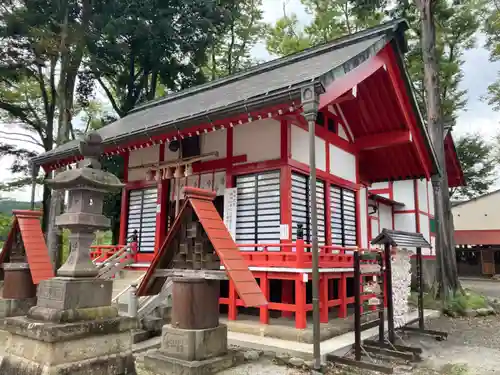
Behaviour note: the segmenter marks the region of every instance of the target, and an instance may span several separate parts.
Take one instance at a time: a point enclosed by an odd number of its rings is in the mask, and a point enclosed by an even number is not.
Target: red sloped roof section
[[[222,220],[214,205],[211,200],[215,197],[209,196],[203,189],[189,188],[185,188],[185,193],[206,233],[225,268],[228,275],[235,285],[236,290],[246,306],[257,306],[266,305],[267,301],[249,269],[239,250]]]
[[[251,272],[249,270],[245,261],[212,202],[215,197],[214,193],[206,190],[188,187],[187,186],[184,190],[186,199],[163,244],[154,259],[139,287],[137,293],[140,296],[148,295],[153,287],[155,269],[158,267],[164,258],[173,257],[173,254],[168,254],[168,247],[177,232],[180,220],[188,204],[192,207],[212,244],[227,272],[229,277],[235,285],[235,289],[247,307],[267,305],[267,301]]]
[[[18,210],[14,210],[13,213],[15,215],[17,223],[18,223],[30,267],[32,278],[34,284],[39,284],[40,281],[51,278],[55,276],[44,237],[41,229],[40,220],[42,213],[41,211]]]

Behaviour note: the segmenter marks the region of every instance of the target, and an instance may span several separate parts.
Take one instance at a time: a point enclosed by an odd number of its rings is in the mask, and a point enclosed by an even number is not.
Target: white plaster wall
[[[227,155],[227,131],[223,130],[206,133],[200,135],[200,144],[201,154],[205,154],[213,152],[218,152],[218,157],[212,157],[215,158],[225,158]]]
[[[234,155],[247,155],[247,162],[256,162],[279,159],[281,150],[280,144],[281,136],[281,131],[280,122],[272,119],[265,119],[235,126],[233,132],[233,151]]]
[[[344,129],[343,125],[339,124],[338,125],[338,136],[343,139],[347,141],[349,141],[349,139],[345,129]]]
[[[433,236],[431,236],[431,240],[430,242],[432,246],[432,248],[430,252],[430,255],[435,255],[436,253],[436,247],[435,249],[436,243],[436,238]]]
[[[367,206],[367,188],[361,188],[359,194],[360,219],[360,224],[359,222],[360,227],[361,237],[361,248],[368,248],[368,229]]]
[[[134,167],[147,164],[154,163],[159,161],[159,144],[154,146],[148,147],[131,151],[129,155],[129,160],[128,167]],[[128,181],[144,180],[146,177],[147,168],[138,168],[136,169],[129,169],[128,174]]]
[[[454,219],[455,230],[496,230],[500,229],[500,191],[475,199],[471,200],[458,206],[453,207],[452,211]]]
[[[422,233],[424,237],[427,241],[430,241],[430,226],[429,217],[425,215],[421,214],[420,214],[419,218],[420,222],[420,233]]]
[[[418,201],[419,206],[419,210],[424,212],[428,212],[427,190],[427,180],[417,180]]]
[[[380,230],[379,221],[377,220],[372,219],[371,222],[371,234],[372,238],[370,239],[374,239],[380,232]]]
[[[389,187],[389,182],[375,182],[377,183],[373,183],[369,188],[369,190],[382,189],[388,189]]]
[[[412,232],[416,232],[416,225],[415,214],[413,213],[395,213],[394,217],[395,219],[394,223],[395,225],[395,230],[398,230]]]
[[[385,228],[386,229],[393,229],[392,214],[392,209],[390,206],[383,204],[379,204],[379,209],[378,207],[379,215],[380,231]]]
[[[354,155],[347,152],[335,146],[330,144],[330,172],[331,174],[352,182],[356,182],[356,160]]]
[[[395,181],[393,184],[393,199],[398,202],[405,204],[404,210],[415,210],[415,200],[414,191],[413,180],[405,180],[403,181]]]
[[[308,132],[305,130],[295,125],[291,125],[291,154],[293,159],[302,163],[309,165],[309,155]],[[326,171],[326,145],[324,140],[316,136],[315,141],[316,165],[318,169]]]

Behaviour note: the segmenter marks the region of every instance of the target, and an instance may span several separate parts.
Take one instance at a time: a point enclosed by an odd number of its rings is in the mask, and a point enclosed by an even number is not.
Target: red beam
[[[383,148],[406,143],[410,143],[412,139],[410,130],[401,130],[399,131],[394,131],[388,132],[367,136],[361,137],[356,139],[355,144],[358,150],[368,150],[372,149]]]
[[[415,140],[414,145],[426,177],[430,179],[431,173],[427,161],[430,158],[418,141],[422,137],[418,132],[418,125],[416,117],[411,108],[404,84],[400,75],[399,69],[394,61],[394,52],[391,47],[386,48],[379,54],[382,61],[384,61],[389,78],[397,98],[398,105],[402,111],[406,125],[410,130]]]
[[[384,65],[383,59],[378,55],[371,58],[343,76],[333,81],[326,89],[325,93],[320,96],[320,102],[319,109],[321,109],[332,103],[355,86],[363,81],[374,73]]]

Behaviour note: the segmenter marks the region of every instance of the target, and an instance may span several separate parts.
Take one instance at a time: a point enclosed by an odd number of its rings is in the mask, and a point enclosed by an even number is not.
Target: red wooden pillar
[[[236,303],[237,297],[237,293],[234,284],[232,280],[229,280],[229,294],[228,315],[228,320],[236,320],[237,316],[237,307]]]
[[[320,292],[320,322],[323,323],[328,323],[329,319],[328,303],[329,299],[328,288],[329,284],[329,280],[326,274],[323,274],[321,278],[320,279],[320,286],[319,284]]]
[[[282,297],[281,299],[283,304],[292,304],[293,302],[293,290],[292,281],[288,280],[282,280]],[[281,315],[284,317],[291,317],[293,316],[293,312],[289,311],[282,311]]]
[[[269,301],[269,286],[268,273],[266,272],[262,272],[260,279],[260,286],[261,290],[267,301]],[[269,324],[269,312],[268,305],[265,305],[260,307],[260,323],[263,324]]]
[[[125,187],[122,191],[121,202],[120,222],[119,245],[126,245],[127,236],[128,210],[128,191]],[[129,157],[129,153],[127,150],[123,155],[124,165],[123,178],[123,182],[126,183],[128,182],[128,173]]]
[[[339,298],[341,301],[339,308],[339,318],[346,318],[347,316],[347,280],[346,273],[342,273],[340,278],[339,281]]]
[[[297,273],[295,280],[295,313],[296,329],[305,329],[307,325],[306,316],[306,283],[303,282],[301,273]]]

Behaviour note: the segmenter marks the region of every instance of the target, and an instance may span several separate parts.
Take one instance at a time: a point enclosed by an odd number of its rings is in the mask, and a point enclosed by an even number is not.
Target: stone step
[[[157,317],[149,316],[147,316],[143,318],[142,323],[144,329],[152,333],[153,334],[157,334],[161,333],[163,325],[165,324],[164,319]]]
[[[151,336],[150,332],[147,331],[142,329],[132,330],[132,340],[133,344],[136,344],[140,342],[143,342],[151,338]]]

